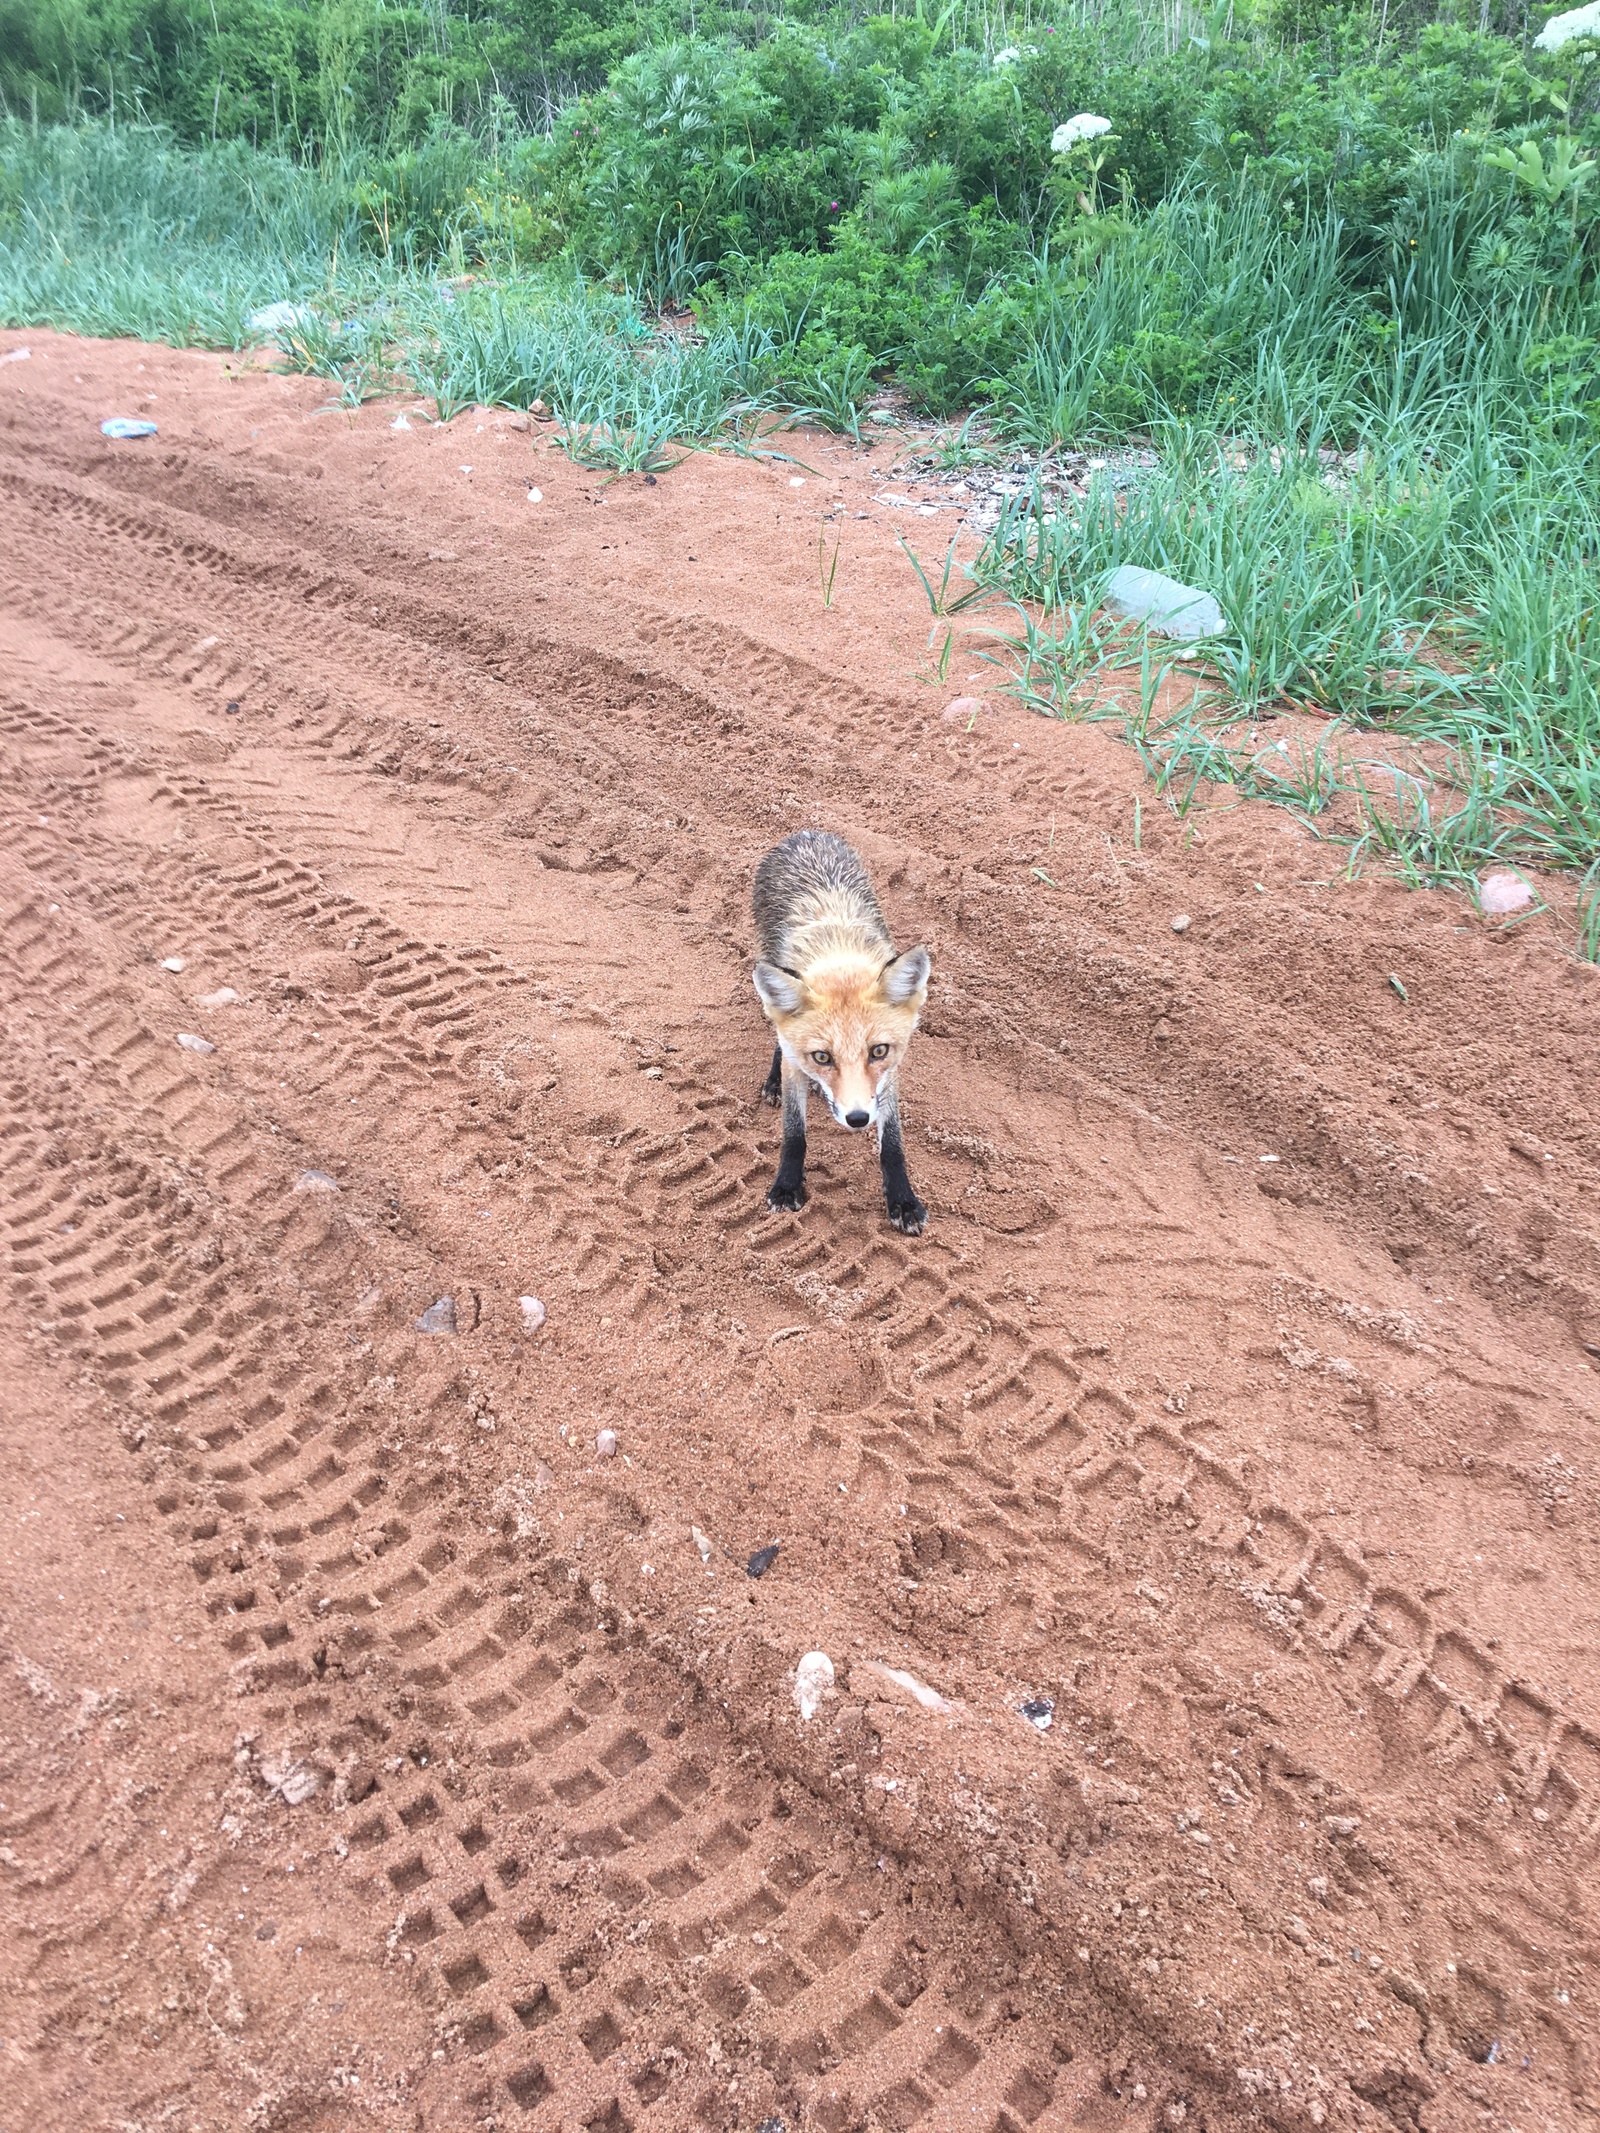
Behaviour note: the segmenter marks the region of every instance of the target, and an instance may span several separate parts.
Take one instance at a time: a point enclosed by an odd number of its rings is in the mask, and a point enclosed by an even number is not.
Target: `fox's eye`
[[[810,1055],[813,1062],[819,1066],[824,1067],[830,1066],[833,1062],[832,1054],[826,1050],[815,1050]]]
[[[870,1048],[869,1057],[872,1061],[880,1061],[888,1056],[891,1047],[886,1043],[877,1043]]]

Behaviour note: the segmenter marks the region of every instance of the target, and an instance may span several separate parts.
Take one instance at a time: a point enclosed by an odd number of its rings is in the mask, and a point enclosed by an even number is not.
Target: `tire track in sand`
[[[1091,1344],[1041,1337],[1003,1277],[1035,1271],[1040,1252],[1017,1244],[911,1255],[878,1235],[848,1192],[824,1179],[819,1205],[801,1226],[761,1225],[748,1248],[749,1293],[807,1313],[818,1332],[871,1355],[877,1395],[858,1420],[834,1409],[812,1419],[805,1442],[820,1471],[845,1463],[853,1499],[906,1505],[894,1628],[914,1652],[952,1649],[941,1614],[968,1604],[957,1583],[1011,1581],[989,1653],[1015,1652],[1016,1630],[1062,1593],[1091,1606],[1100,1639],[1121,1644],[1121,1682],[1100,1681],[1076,1658],[1062,1703],[1092,1740],[1187,1798],[1180,1838],[1236,1829],[1259,1856],[1271,1829],[1290,1854],[1297,1824],[1318,1834],[1261,1894],[1273,1907],[1320,1880],[1332,1918],[1383,1916],[1374,1888],[1405,1876],[1372,1838],[1387,1816],[1409,1844],[1453,1841],[1464,1817],[1480,1821],[1480,1853],[1465,1909],[1451,1895],[1434,1905],[1435,1952],[1477,1930],[1472,1958],[1419,1979],[1402,1959],[1385,1967],[1439,2060],[1503,2029],[1520,2007],[1541,2064],[1552,2055],[1581,2094],[1581,2042],[1542,2011],[1587,1958],[1563,1878],[1593,1846],[1593,1737],[1571,1714],[1498,1669],[1486,1640],[1437,1621],[1429,1608],[1212,1453],[1176,1384],[1155,1416],[1096,1370]],[[759,1181],[743,1103],[717,1091],[710,1061],[662,1075],[683,1123],[654,1134],[626,1124],[549,1195],[551,1236],[597,1296],[631,1295],[661,1337],[685,1282],[653,1283],[630,1239],[668,1227],[697,1239],[691,1262],[717,1249],[719,1213],[748,1204]],[[480,1024],[497,1040],[503,984],[394,927],[397,990],[417,982],[423,1016],[441,1010],[468,1027],[419,1035],[404,1004],[388,1012],[410,1035],[396,1050],[414,1074],[452,1079],[482,1057],[466,996],[495,998]],[[220,889],[294,924],[383,931],[386,919],[351,907],[302,859],[279,852]],[[1353,1760],[1386,1778],[1379,1806],[1317,1752],[1320,1708],[1365,1745]],[[155,803],[184,811],[244,806],[192,772],[164,772]],[[201,1131],[150,1039],[157,1072],[128,1096],[182,1114],[173,1131]],[[112,1019],[109,1054],[146,1071],[137,1032]],[[1075,1782],[1126,1814],[1126,1779],[1083,1774]],[[1313,1915],[1288,1962],[1327,1971]],[[1133,1707],[1183,1706],[1179,1728],[1126,1724]],[[382,1037],[365,1005],[355,1015],[348,1065]],[[1278,1337],[1275,1361],[1322,1378],[1317,1356]],[[1519,1840],[1548,1834],[1528,1905]],[[1176,1588],[1205,1576],[1205,1608],[1175,1619]],[[1188,1252],[1189,1279],[1213,1288],[1219,1254]],[[1396,1922],[1433,1899],[1412,1883],[1388,1915]],[[1244,1717],[1252,1775],[1206,1748],[1238,1747]],[[1109,1988],[1136,2005],[1141,1954]],[[1313,1320],[1330,1302],[1304,1282],[1293,1302]],[[1080,1099],[1079,1135],[1103,1136],[1106,1121]],[[1514,1832],[1484,1812],[1497,1793],[1517,1820]],[[1199,1680],[1170,1674],[1173,1650],[1191,1654]],[[1515,1977],[1530,1952],[1545,1966],[1532,1987]],[[1380,2109],[1394,2084],[1361,2075]],[[1301,1704],[1299,1735],[1271,1704]],[[1105,1227],[1129,1228],[1110,1194]],[[18,992],[39,982],[30,965],[18,969]],[[346,1525],[364,1509],[338,1496]],[[1083,1190],[1081,1162],[1060,1180]],[[1191,1818],[1197,1781],[1211,1796]],[[446,974],[417,975],[432,956]]]

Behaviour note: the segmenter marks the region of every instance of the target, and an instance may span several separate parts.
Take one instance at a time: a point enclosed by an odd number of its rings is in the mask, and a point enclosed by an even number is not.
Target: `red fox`
[[[822,1092],[836,1120],[854,1132],[877,1126],[882,1179],[890,1221],[906,1234],[920,1234],[928,1212],[908,1178],[898,1110],[897,1073],[926,997],[931,967],[927,948],[918,945],[897,956],[863,862],[851,846],[833,833],[800,830],[786,838],[762,858],[754,878],[753,907],[759,954],[753,973],[755,990],[778,1038],[763,1093],[767,1103],[782,1105],[783,1137],[778,1173],[766,1199],[774,1210],[794,1211],[805,1205],[806,1102],[812,1084]]]

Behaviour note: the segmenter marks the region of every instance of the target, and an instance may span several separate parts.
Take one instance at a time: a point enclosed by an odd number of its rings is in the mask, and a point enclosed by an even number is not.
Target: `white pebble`
[[[412,426],[407,416],[402,413],[397,415],[390,425],[391,429],[397,431],[409,431]]]
[[[833,1663],[825,1652],[813,1651],[802,1656],[795,1669],[794,1696],[802,1721],[809,1721],[814,1715],[823,1697],[831,1691],[835,1676]]]
[[[595,1442],[597,1456],[608,1459],[615,1457],[618,1449],[618,1436],[614,1430],[607,1428],[598,1433]]]
[[[1192,923],[1189,915],[1180,913],[1171,920],[1171,930],[1178,935],[1187,931]]]
[[[298,1193],[338,1193],[341,1189],[335,1179],[323,1171],[308,1168],[300,1173],[293,1188]]]
[[[537,1333],[546,1322],[547,1316],[546,1306],[537,1296],[525,1295],[518,1298],[524,1331],[530,1333]]]
[[[790,477],[789,485],[794,488],[806,485],[804,477]]]
[[[205,1010],[217,1010],[238,1003],[241,997],[235,989],[225,986],[212,993],[196,996],[194,1003]]]
[[[690,1536],[703,1561],[709,1562],[713,1549],[713,1544],[698,1526],[690,1526]]]
[[[184,960],[177,956],[170,956],[162,960],[159,967],[166,971],[175,974],[181,973],[185,967]]]
[[[216,1048],[213,1043],[196,1034],[188,1033],[177,1034],[176,1042],[180,1047],[197,1054],[212,1054]]]
[[[532,504],[537,504],[543,501],[542,490],[536,487],[530,487],[527,492],[527,500]]]

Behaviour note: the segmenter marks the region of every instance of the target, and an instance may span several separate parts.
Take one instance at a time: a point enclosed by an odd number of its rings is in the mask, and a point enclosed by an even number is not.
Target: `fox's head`
[[[917,945],[886,963],[854,953],[826,959],[801,975],[761,960],[754,966],[754,986],[788,1060],[806,1074],[826,1098],[836,1120],[855,1131],[877,1123],[880,1087],[905,1053],[926,997],[931,967],[927,948]]]

